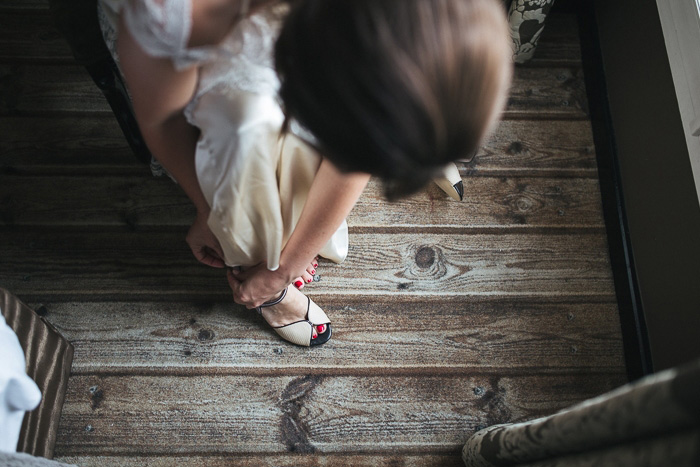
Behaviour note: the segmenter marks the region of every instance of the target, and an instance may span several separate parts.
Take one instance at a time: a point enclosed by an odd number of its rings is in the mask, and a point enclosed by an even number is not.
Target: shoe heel
[[[463,183],[459,171],[454,163],[450,163],[443,169],[443,176],[437,177],[433,180],[444,192],[457,201],[463,201],[464,192]]]

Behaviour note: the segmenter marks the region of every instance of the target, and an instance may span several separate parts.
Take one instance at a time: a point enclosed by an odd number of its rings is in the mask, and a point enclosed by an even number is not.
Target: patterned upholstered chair
[[[545,20],[555,0],[512,0],[508,13],[508,17],[513,45],[513,58],[515,63],[525,63],[533,57],[539,39],[545,26]]]
[[[584,402],[547,417],[525,422],[490,426],[477,432],[469,438],[463,449],[463,460],[468,467],[520,466],[535,467],[575,467],[594,466],[629,467],[652,466],[695,467],[700,466],[700,359],[684,366],[654,374],[593,399]]]

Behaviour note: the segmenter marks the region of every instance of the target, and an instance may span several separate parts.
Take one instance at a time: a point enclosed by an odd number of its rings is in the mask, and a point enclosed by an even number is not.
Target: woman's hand
[[[289,285],[291,279],[282,274],[279,269],[275,271],[268,270],[265,263],[261,264],[241,272],[232,269],[228,269],[227,274],[227,278],[233,293],[234,302],[244,305],[249,309],[255,308],[266,302],[276,298],[280,295],[281,291]]]
[[[186,240],[197,260],[209,266],[222,269],[225,265],[223,258],[224,254],[218,241],[207,225],[208,214],[198,211],[197,215],[186,236]]]

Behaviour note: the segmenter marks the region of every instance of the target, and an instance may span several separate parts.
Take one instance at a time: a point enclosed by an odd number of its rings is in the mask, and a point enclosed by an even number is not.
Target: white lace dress
[[[273,68],[272,53],[285,7],[278,5],[269,7],[240,21],[221,44],[215,47],[187,48],[191,25],[191,0],[102,0],[101,6],[109,27],[115,27],[118,14],[124,15],[125,23],[142,48],[153,56],[171,58],[177,69],[199,66],[199,80],[194,97],[184,111],[190,123],[202,131],[196,150],[196,168],[198,180],[211,209],[208,225],[220,241],[228,266],[249,266],[265,261],[271,271],[278,267],[281,252],[291,234],[304,206],[310,187],[321,160],[319,155],[304,141],[304,132],[292,122],[292,133],[279,137],[284,117],[277,99],[279,82]],[[344,222],[319,254],[335,262],[343,262],[348,252],[348,225]]]

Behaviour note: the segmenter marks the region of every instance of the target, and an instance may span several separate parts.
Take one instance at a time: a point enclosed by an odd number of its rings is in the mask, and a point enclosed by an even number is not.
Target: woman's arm
[[[275,271],[269,271],[263,264],[242,273],[229,272],[228,277],[236,302],[253,308],[279,295],[280,291],[289,285],[294,278],[300,276],[317,253],[322,249],[350,212],[364,189],[369,179],[369,175],[362,173],[343,174],[325,158],[321,164],[310,189],[308,197],[298,222],[289,240],[282,251],[279,268]]]
[[[153,57],[144,52],[129,31],[122,18],[117,45],[122,70],[131,94],[135,115],[144,138],[153,155],[177,181],[194,204],[197,212],[196,218],[187,236],[187,240],[196,258],[207,265],[224,268],[223,253],[216,239],[206,224],[209,213],[209,207],[197,180],[194,163],[195,149],[199,133],[197,129],[189,124],[184,117],[183,110],[193,95],[197,82],[197,68],[192,68],[177,72],[170,59]]]

